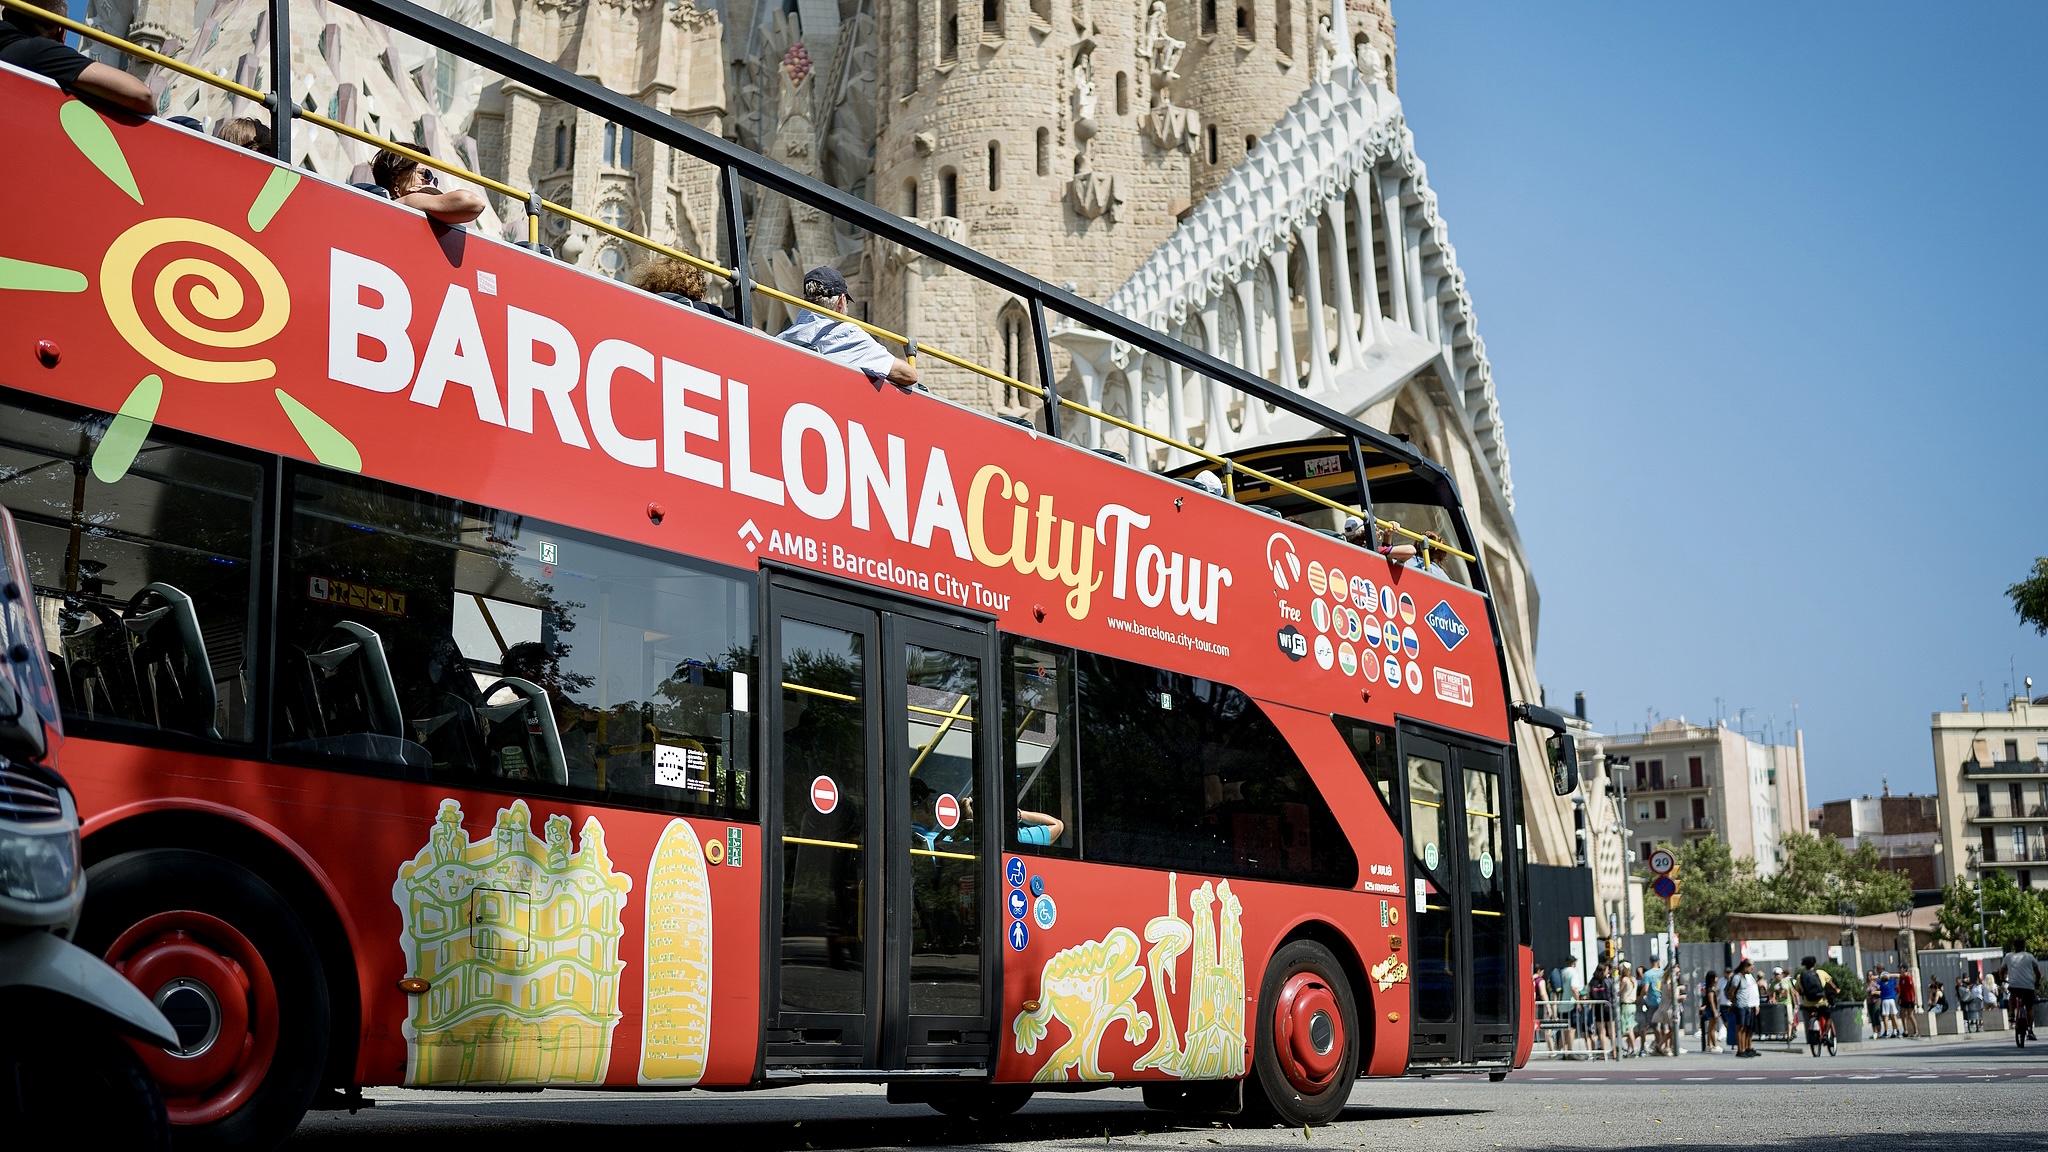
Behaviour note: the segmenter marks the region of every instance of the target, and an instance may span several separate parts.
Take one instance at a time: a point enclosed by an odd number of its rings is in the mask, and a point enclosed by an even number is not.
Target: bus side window
[[[263,472],[254,464],[181,445],[160,432],[146,437],[118,474],[94,459],[108,416],[59,414],[33,402],[0,404],[0,496],[17,518],[59,700],[73,733],[150,741],[160,734],[244,743],[254,739],[255,691],[250,655],[254,650],[257,559]]]
[[[1230,685],[1084,652],[1076,658],[1082,805],[1087,821],[1084,858],[1133,866],[1349,888],[1357,881],[1358,864],[1346,834],[1292,747],[1254,699]]]
[[[1391,819],[1400,827],[1396,795],[1399,761],[1395,751],[1395,734],[1392,729],[1338,715],[1331,718],[1371,783]]]
[[[1007,838],[1012,850],[1068,856],[1078,855],[1080,837],[1077,793],[1071,650],[1012,639],[1006,642],[1004,665],[1005,758],[1006,786],[1016,813]]]
[[[754,807],[750,693],[756,648],[752,584],[742,576],[558,525],[355,477],[294,468],[280,597],[277,750],[282,756],[518,791],[540,791],[705,815],[737,815]]]

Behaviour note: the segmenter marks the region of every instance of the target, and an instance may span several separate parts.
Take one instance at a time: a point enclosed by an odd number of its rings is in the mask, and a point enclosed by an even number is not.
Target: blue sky
[[[1700,722],[1745,708],[1752,730],[1772,717],[1787,731],[1797,701],[1813,802],[1872,791],[1931,791],[1930,712],[2004,696],[2011,663],[2048,695],[2048,643],[2019,625],[2002,591],[2048,551],[2048,290],[2048,98],[2040,81],[2048,5],[1474,3],[1397,0],[1400,94],[1475,302],[1507,425],[1519,520],[1542,597],[1538,665],[1554,706],[1586,690],[1594,724],[1612,732],[1642,727],[1647,710]]]

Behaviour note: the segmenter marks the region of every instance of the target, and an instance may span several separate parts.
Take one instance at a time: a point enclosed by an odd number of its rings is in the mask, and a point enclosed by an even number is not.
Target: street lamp
[[[1977,908],[1979,935],[1979,948],[1984,947],[1987,934],[1982,883],[1982,872],[1979,857],[1979,849],[1975,846],[1966,846],[1966,867],[1973,874],[1975,881],[1975,903]]]
[[[1852,972],[1861,975],[1863,968],[1856,922],[1856,904],[1852,901],[1844,899],[1838,903],[1838,912],[1842,921],[1845,950],[1844,958],[1849,964]]]

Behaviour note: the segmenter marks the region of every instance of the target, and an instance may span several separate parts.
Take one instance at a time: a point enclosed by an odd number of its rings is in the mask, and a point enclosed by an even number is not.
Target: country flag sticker
[[[1419,654],[1419,636],[1413,627],[1402,628],[1401,637],[1401,646],[1406,655],[1413,657]]]
[[[1368,682],[1377,683],[1380,678],[1380,661],[1370,653],[1365,653],[1361,665],[1361,671],[1364,677]]]
[[[1323,632],[1328,630],[1330,622],[1330,611],[1322,600],[1318,599],[1311,602],[1310,614],[1313,623],[1318,632]]]
[[[1392,587],[1382,585],[1379,591],[1380,614],[1390,618],[1394,617],[1396,613],[1396,592]]]
[[[1413,624],[1416,618],[1416,606],[1412,596],[1403,592],[1399,597],[1399,613],[1403,624]]]
[[[1374,617],[1368,616],[1362,621],[1363,638],[1366,643],[1375,649],[1381,645],[1381,623]]]
[[[1422,689],[1422,679],[1419,665],[1412,661],[1406,664],[1406,682],[1408,689],[1411,693],[1419,695]]]
[[[1328,636],[1318,635],[1314,642],[1314,652],[1316,661],[1320,667],[1326,670],[1332,667],[1334,660],[1334,648]]]
[[[1371,611],[1378,601],[1374,583],[1361,576],[1352,576],[1349,582],[1352,605],[1362,611]]]
[[[1338,666],[1347,677],[1356,674],[1358,665],[1357,653],[1352,644],[1346,642],[1338,645],[1337,654]]]
[[[1328,589],[1329,594],[1333,599],[1341,602],[1345,597],[1347,589],[1347,579],[1343,572],[1332,565],[1327,571]]]
[[[1382,632],[1388,653],[1391,657],[1400,650],[1401,644],[1400,627],[1390,618],[1382,627]],[[1398,675],[1394,678],[1398,680]]]
[[[1326,593],[1328,585],[1328,576],[1322,564],[1318,561],[1311,561],[1308,568],[1308,580],[1311,591],[1315,596],[1320,597]]]
[[[1402,673],[1401,662],[1397,656],[1390,655],[1384,658],[1383,667],[1387,683],[1391,687],[1398,687],[1402,681]]]

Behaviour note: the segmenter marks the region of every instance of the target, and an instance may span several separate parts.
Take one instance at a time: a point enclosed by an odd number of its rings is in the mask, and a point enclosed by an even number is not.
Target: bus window
[[[1343,716],[1333,716],[1333,721],[1374,788],[1390,818],[1400,827],[1400,821],[1397,815],[1397,779],[1400,769],[1400,762],[1395,750],[1395,734],[1393,730]]]
[[[738,813],[753,807],[749,693],[756,651],[752,584],[742,579],[547,523],[354,478],[304,471],[293,474],[280,603],[278,752],[295,758],[363,760],[415,778],[487,781],[686,811]]]
[[[1451,512],[1442,505],[1381,501],[1376,495],[1373,510],[1377,519],[1397,522],[1403,529],[1420,534],[1433,533],[1440,539],[1458,547],[1459,538]],[[1431,552],[1429,571],[1466,587],[1474,586],[1468,562],[1457,556]],[[1411,537],[1389,534],[1381,530],[1381,544],[1416,543]],[[1410,563],[1416,567],[1421,567],[1423,559],[1419,556]]]
[[[242,743],[253,739],[252,675],[257,531],[263,476],[259,466],[179,445],[157,435],[143,437],[126,466],[94,455],[108,439],[112,418],[98,414],[75,418],[13,403],[0,405],[0,496],[18,519],[50,661],[68,726],[77,734],[102,725],[123,734],[166,732]]]
[[[1080,840],[1076,799],[1072,656],[1070,650],[1045,647],[1016,639],[1006,642],[1004,696],[1007,770],[1013,805],[1019,815],[1009,837],[1011,849],[1070,856],[1077,854]]]
[[[1231,686],[1083,652],[1076,657],[1084,858],[1145,867],[1342,887],[1355,884],[1358,863],[1343,831],[1286,740],[1251,698]]]

